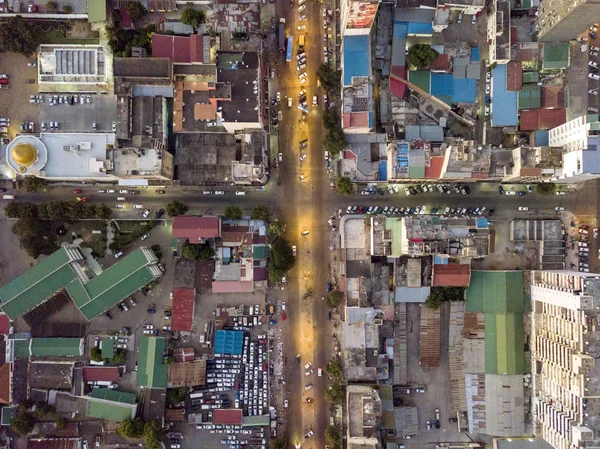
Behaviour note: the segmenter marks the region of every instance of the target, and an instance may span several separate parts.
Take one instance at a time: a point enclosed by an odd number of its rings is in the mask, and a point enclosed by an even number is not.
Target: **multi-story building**
[[[598,114],[590,114],[576,118],[549,131],[549,146],[563,149],[563,173],[560,178],[562,182],[576,182],[583,181],[600,176],[600,154],[598,150],[600,143],[600,119]]]
[[[510,3],[507,1],[494,1],[492,5],[492,12],[488,15],[487,30],[487,36],[489,48],[489,64],[497,63],[500,64],[506,64],[511,60],[510,23]]]
[[[596,0],[543,0],[538,9],[537,25],[538,29],[538,40],[544,42],[565,42],[574,39],[597,21],[600,14],[600,1]]]
[[[600,275],[571,271],[537,271],[532,274],[531,295],[533,309],[531,346],[534,398],[533,413],[541,431],[541,436],[556,449],[571,449],[587,447],[596,440],[600,427],[597,420],[600,403],[600,384],[598,380],[600,373],[600,364],[596,366],[600,345],[600,333],[598,326],[600,299]]]

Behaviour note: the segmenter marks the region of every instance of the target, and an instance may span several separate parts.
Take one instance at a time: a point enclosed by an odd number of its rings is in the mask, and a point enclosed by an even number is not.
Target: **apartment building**
[[[600,411],[600,364],[596,365],[600,346],[600,330],[598,326],[600,299],[600,275],[570,271],[537,271],[532,274],[531,294],[533,311],[531,348],[533,379],[533,413],[543,438],[556,449],[572,449],[592,446],[600,426],[597,419]]]
[[[596,0],[544,0],[540,2],[537,17],[537,25],[539,36],[538,38],[540,42],[562,42],[574,39],[597,21],[600,11],[600,1]]]

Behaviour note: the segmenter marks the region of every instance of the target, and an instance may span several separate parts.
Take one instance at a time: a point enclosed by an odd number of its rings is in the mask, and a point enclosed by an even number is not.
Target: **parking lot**
[[[29,83],[26,80],[31,80],[36,81],[36,68],[26,65],[33,60],[19,54],[7,52],[2,52],[0,55],[0,73],[9,75],[9,89],[0,89],[0,117],[5,117],[11,120],[10,126],[7,134],[10,139],[14,138],[19,131],[19,125],[24,121],[33,121],[37,131],[40,112],[40,105],[36,103],[29,103],[30,96],[38,93],[38,87],[37,82]]]
[[[58,122],[60,132],[114,132],[113,123],[115,121],[116,107],[116,97],[112,96],[92,94],[79,95],[61,94],[55,94],[51,96],[57,100],[55,104],[51,103],[50,98],[51,94],[39,94],[43,101],[39,106],[41,106],[40,121],[46,124],[46,132],[52,132],[49,125],[50,122]],[[94,123],[97,125],[94,130]]]

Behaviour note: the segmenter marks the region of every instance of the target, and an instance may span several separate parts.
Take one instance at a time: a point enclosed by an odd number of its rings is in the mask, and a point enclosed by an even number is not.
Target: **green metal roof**
[[[75,251],[62,247],[53,253],[21,275],[0,288],[0,299],[2,303],[2,309],[12,320],[34,308],[53,295],[77,276],[69,264],[74,260],[71,256],[81,256],[79,250]]]
[[[430,71],[426,70],[419,70],[415,71],[408,71],[408,81],[428,93],[430,93]]]
[[[1,420],[0,425],[2,426],[6,426],[10,425],[11,418],[12,419],[15,415],[15,413],[16,409],[12,407],[7,406],[3,406],[1,412]]]
[[[405,233],[404,221],[400,219],[392,218],[386,218],[386,230],[391,231],[392,241],[392,251],[391,255],[396,257],[401,255],[402,251],[403,237]]]
[[[267,415],[245,416],[242,419],[242,427],[259,426],[268,426],[270,423],[270,417],[267,413]]]
[[[523,83],[535,83],[539,82],[539,72],[535,71],[529,71],[527,72],[523,72]]]
[[[490,374],[508,375],[523,374],[525,371],[524,336],[523,313],[486,313],[484,317],[485,325],[485,373]]]
[[[138,368],[137,381],[139,387],[158,388],[166,388],[167,380],[167,367],[164,363],[163,355],[165,348],[166,342],[164,337],[141,336],[139,340]]]
[[[466,312],[501,313],[522,313],[524,309],[523,274],[521,271],[478,271],[472,271],[470,285],[466,291]]]
[[[83,339],[79,338],[34,338],[31,340],[30,351],[30,355],[35,356],[67,356],[74,357],[83,355]]]
[[[266,245],[254,245],[253,248],[253,258],[256,259],[267,259],[268,249]]]
[[[101,388],[93,389],[87,404],[87,416],[114,421],[122,421],[134,418],[137,410],[137,398],[135,394]]]
[[[106,21],[106,2],[104,1],[92,0],[88,0],[87,3],[88,21],[92,23],[97,22],[102,22]]]
[[[536,109],[541,107],[541,87],[535,84],[525,84],[522,90],[519,91],[518,99],[519,109]]]
[[[103,338],[101,344],[102,342],[101,351],[101,355],[103,359],[111,359],[114,357],[115,353],[115,340],[110,338]]]
[[[424,178],[425,176],[425,168],[421,166],[409,166],[409,168],[408,173],[410,178]]]
[[[569,42],[557,42],[555,43],[544,43],[544,44],[543,70],[557,69],[563,69],[567,67],[569,62]]]
[[[14,347],[13,345],[14,353],[14,358],[17,359],[21,359],[28,358],[30,354],[29,349],[30,342],[29,338],[24,340],[14,340]]]

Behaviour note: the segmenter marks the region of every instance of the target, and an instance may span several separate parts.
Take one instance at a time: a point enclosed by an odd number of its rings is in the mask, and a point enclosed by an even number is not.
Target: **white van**
[[[143,209],[143,205],[137,204],[132,207],[135,209]]]
[[[15,196],[10,194],[5,194],[4,196],[3,194],[3,199],[6,200],[14,200],[15,198]]]
[[[124,253],[124,251],[120,251],[116,253],[115,256],[116,259],[120,258]]]

